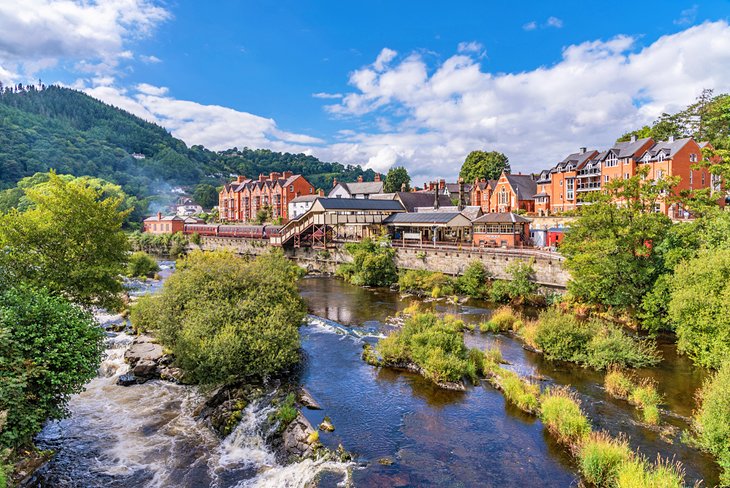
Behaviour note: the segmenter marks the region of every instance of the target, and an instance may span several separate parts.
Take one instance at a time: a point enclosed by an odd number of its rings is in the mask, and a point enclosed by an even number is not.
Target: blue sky
[[[0,80],[8,83],[38,79],[68,84],[165,126],[190,144],[201,143],[215,149],[246,146],[308,152],[327,160],[364,164],[384,172],[394,164],[405,165],[416,178],[454,177],[463,158],[471,149],[498,149],[508,154],[516,171],[533,171],[550,165],[579,146],[604,147],[624,131],[692,101],[703,87],[730,92],[730,5],[729,1],[671,2],[523,2],[516,6],[505,2],[330,1],[312,2],[277,1],[161,2],[150,0],[28,0],[24,9],[0,0]]]

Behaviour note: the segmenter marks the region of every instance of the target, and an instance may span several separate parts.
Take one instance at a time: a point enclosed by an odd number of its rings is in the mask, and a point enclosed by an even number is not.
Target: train
[[[183,234],[197,234],[203,236],[228,237],[258,239],[267,239],[280,235],[280,230],[282,226],[276,225],[240,225],[218,224],[184,224]]]

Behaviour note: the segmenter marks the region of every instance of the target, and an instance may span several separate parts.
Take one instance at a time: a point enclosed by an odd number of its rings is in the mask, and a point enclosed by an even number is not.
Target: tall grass
[[[512,330],[514,326],[520,319],[518,315],[509,307],[503,306],[494,311],[491,317],[488,321],[480,324],[480,332],[492,332],[494,333]]]
[[[636,455],[634,458],[623,463],[618,467],[614,486],[618,488],[684,488],[684,472],[679,463],[672,463],[658,458],[654,465],[649,464],[646,460]]]
[[[617,368],[611,368],[604,378],[604,386],[606,391],[614,397],[626,400],[641,410],[645,423],[652,425],[658,425],[660,421],[660,417],[659,406],[662,402],[662,398],[656,388],[656,386],[651,380],[645,379],[638,384],[625,372]]]
[[[540,418],[550,433],[560,442],[571,447],[578,446],[591,432],[590,423],[581,410],[578,399],[566,388],[549,388],[541,397],[541,405]]]
[[[616,439],[604,432],[593,433],[580,445],[577,454],[579,468],[583,477],[589,484],[599,488],[615,486],[616,477],[622,464],[631,461],[633,457],[633,453],[626,440],[622,438]]]

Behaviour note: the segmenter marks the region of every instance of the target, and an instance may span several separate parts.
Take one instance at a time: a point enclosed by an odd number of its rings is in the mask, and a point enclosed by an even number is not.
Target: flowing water
[[[300,329],[305,358],[300,380],[324,409],[303,411],[314,426],[329,415],[337,430],[319,435],[323,444],[334,449],[340,444],[357,455],[357,465],[307,461],[282,467],[263,441],[261,426],[270,409],[254,402],[246,408],[241,424],[222,441],[192,415],[202,396],[195,388],[154,381],[129,387],[116,386],[116,378],[127,370],[122,354],[133,338],[125,332],[109,333],[107,354],[98,377],[70,401],[70,418],[48,424],[38,439],[38,445],[58,451],[52,462],[42,472],[40,486],[56,487],[268,487],[306,487],[314,480],[322,488],[350,482],[356,486],[553,486],[557,487],[578,486],[579,479],[570,456],[547,435],[539,421],[506,404],[501,394],[485,383],[460,392],[440,390],[416,374],[370,367],[359,358],[364,342],[374,343],[397,325],[390,319],[412,301],[388,290],[367,290],[330,278],[305,278],[300,287],[310,310],[308,324]],[[663,434],[642,425],[633,407],[607,396],[601,387],[602,375],[578,367],[552,364],[529,352],[510,336],[467,333],[466,342],[473,348],[497,342],[511,366],[521,373],[545,376],[545,384],[570,384],[575,388],[596,428],[628,436],[633,447],[652,459],[658,454],[684,462],[688,482],[704,478],[706,487],[717,481],[717,469],[712,459],[682,444],[677,433]],[[693,407],[692,397],[705,374],[677,356],[672,345],[661,345],[665,360],[660,367],[639,372],[655,378],[666,397],[666,406],[678,416],[663,416],[663,423],[683,430]],[[441,301],[428,303],[436,311],[458,314],[467,322],[481,322],[491,313],[486,304],[448,305]],[[130,294],[144,294],[159,288],[159,282],[142,282]],[[123,324],[121,317],[99,315],[101,322]]]

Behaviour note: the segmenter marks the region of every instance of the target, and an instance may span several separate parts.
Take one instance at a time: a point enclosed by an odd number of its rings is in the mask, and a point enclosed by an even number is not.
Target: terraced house
[[[273,219],[281,219],[284,223],[289,219],[288,210],[288,203],[298,197],[308,195],[313,195],[315,191],[314,187],[301,175],[296,175],[289,171],[283,173],[273,172],[268,175],[260,174],[257,180],[249,179],[244,176],[239,176],[232,182],[225,184],[219,195],[219,211],[220,219],[224,221],[245,223],[255,221],[259,210],[269,208]]]
[[[615,143],[611,148],[601,152],[580,147],[580,152],[571,154],[553,167],[540,173],[536,182],[535,211],[538,215],[548,215],[574,210],[586,202],[585,195],[591,192],[600,191],[610,181],[621,178],[626,179],[636,175],[639,168],[645,165],[649,167],[648,181],[677,176],[681,179],[676,191],[710,188],[719,191],[719,181],[710,174],[706,168],[696,169],[696,164],[701,161],[703,144],[699,144],[691,138],[675,139],[671,137],[666,141],[656,141],[651,138],[638,139],[634,136],[628,141]],[[667,198],[663,198],[657,203],[655,211],[663,213],[673,218],[686,217],[685,211]]]

